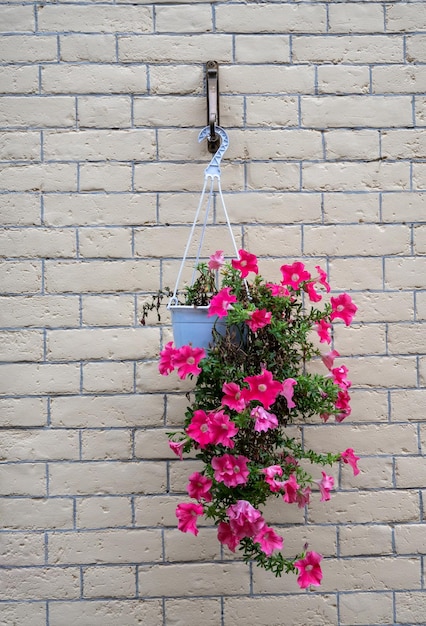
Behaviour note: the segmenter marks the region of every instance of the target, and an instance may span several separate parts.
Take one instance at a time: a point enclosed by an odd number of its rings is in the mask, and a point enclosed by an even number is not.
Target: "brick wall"
[[[12,2],[0,4],[0,219],[3,227],[0,233],[0,450],[0,622],[1,626],[326,626],[424,624],[426,612],[424,499],[426,483],[426,332],[426,4],[422,2],[312,2],[152,1]],[[351,445],[362,458],[362,473],[354,480],[345,472],[335,478],[339,490],[328,504],[314,502],[306,518],[298,511],[270,510],[270,521],[282,524],[287,548],[296,551],[305,539],[324,556],[324,584],[313,593],[300,592],[293,576],[278,579],[220,552],[214,529],[204,525],[197,538],[177,532],[174,508],[184,495],[188,472],[195,462],[175,460],[169,452],[164,432],[182,423],[185,401],[176,378],[158,376],[156,359],[171,330],[152,321],[144,328],[138,322],[146,294],[174,281],[210,155],[196,137],[206,121],[204,63],[212,58],[220,62],[221,124],[228,130],[231,143],[224,162],[222,182],[236,240],[258,256],[268,277],[286,260],[303,259],[308,266],[323,264],[336,291],[349,290],[360,310],[351,329],[336,328],[336,345],[349,366],[354,385],[352,418],[341,425],[304,426],[306,442],[337,452]],[[210,230],[212,250],[225,245],[221,213]]]

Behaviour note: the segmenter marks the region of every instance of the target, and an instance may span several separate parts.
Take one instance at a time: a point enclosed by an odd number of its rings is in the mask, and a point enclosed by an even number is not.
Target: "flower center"
[[[258,390],[263,393],[264,392],[267,390],[267,386],[265,384],[262,384],[258,385]]]
[[[228,430],[228,428],[227,424],[223,423],[222,422],[221,427],[222,429],[226,431]]]
[[[291,277],[292,281],[296,282],[297,280],[298,282],[299,276],[299,275],[295,273],[295,275],[294,273]]]
[[[342,312],[344,310],[344,306],[343,305],[339,305],[338,304],[337,309],[338,312]]]
[[[235,465],[233,469],[234,473],[239,473],[240,471],[240,467],[237,465]]]
[[[244,267],[247,265],[247,261],[246,260],[242,260],[240,263],[241,266]]]
[[[305,571],[307,572],[311,572],[313,569],[313,565],[308,565],[305,567]]]
[[[202,424],[200,428],[201,432],[205,433],[206,432],[208,431],[208,425],[206,424]]]
[[[188,357],[187,362],[188,365],[192,365],[196,362],[195,361],[194,357],[190,356],[192,357]]]

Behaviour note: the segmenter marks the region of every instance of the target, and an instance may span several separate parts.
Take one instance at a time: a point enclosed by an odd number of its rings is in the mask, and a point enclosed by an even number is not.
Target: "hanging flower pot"
[[[206,349],[214,342],[213,329],[219,334],[224,335],[226,330],[226,322],[217,316],[208,316],[208,306],[197,306],[173,304],[169,304],[167,308],[171,311],[174,345],[178,348],[188,344]]]

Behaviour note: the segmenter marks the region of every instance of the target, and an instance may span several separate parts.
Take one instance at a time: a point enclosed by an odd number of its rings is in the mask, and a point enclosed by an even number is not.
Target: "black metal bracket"
[[[207,124],[210,129],[210,135],[207,139],[208,143],[208,149],[210,153],[216,153],[220,146],[220,138],[216,131],[216,126],[219,126],[219,69],[217,61],[209,61],[206,63],[207,107]]]

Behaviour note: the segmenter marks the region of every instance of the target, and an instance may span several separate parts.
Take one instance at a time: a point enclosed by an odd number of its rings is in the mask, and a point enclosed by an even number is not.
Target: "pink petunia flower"
[[[299,570],[297,581],[301,589],[305,589],[311,585],[320,586],[322,578],[322,571],[320,565],[323,556],[317,553],[312,551],[311,552],[307,552],[305,558],[299,560],[294,563],[295,567]]]
[[[235,383],[231,382],[232,383],[224,383],[222,389],[223,393],[225,394],[222,399],[222,405],[225,405],[239,413],[243,411],[246,405],[246,402],[243,396],[242,391],[239,385]]]
[[[236,487],[237,485],[244,484],[247,482],[249,474],[249,470],[247,466],[248,458],[244,456],[240,455],[237,457],[229,454],[225,454],[220,457],[213,457],[211,464],[214,470],[214,477],[216,481],[224,483],[226,487]]]
[[[317,271],[319,275],[318,282],[325,288],[327,293],[331,292],[330,291],[330,286],[328,282],[327,281],[327,273],[318,265],[314,267]]]
[[[292,287],[293,289],[298,290],[301,283],[310,280],[311,276],[309,272],[305,270],[304,264],[300,262],[295,262],[291,265],[283,265],[280,269],[282,273],[283,279],[283,283]]]
[[[212,442],[212,433],[210,427],[211,420],[209,415],[204,410],[196,410],[186,430],[187,434],[203,448]]]
[[[278,284],[272,283],[266,283],[266,287],[271,291],[271,294],[275,297],[288,297],[290,296],[290,292],[288,290],[282,283]]]
[[[273,379],[272,373],[264,368],[261,374],[244,378],[244,382],[249,383],[249,389],[243,389],[243,397],[248,401],[259,400],[263,405],[267,410],[275,401],[277,396],[282,390],[282,383]]]
[[[207,315],[210,317],[212,316],[225,317],[228,315],[228,311],[232,308],[233,303],[237,302],[237,298],[230,293],[231,288],[227,287],[222,289],[211,299]]]
[[[321,496],[320,501],[327,501],[331,499],[330,492],[334,486],[334,478],[326,474],[326,472],[322,471],[322,479],[316,482],[320,488]]]
[[[221,521],[218,526],[218,539],[222,544],[227,546],[232,552],[235,552],[237,546],[240,540],[233,532],[231,528],[230,524],[223,521]]]
[[[256,406],[250,413],[251,417],[255,419],[255,423],[254,430],[257,432],[265,432],[271,429],[275,429],[278,425],[278,419],[276,415],[268,412],[264,408],[260,406]]]
[[[283,381],[282,386],[282,390],[280,393],[280,395],[284,396],[287,402],[288,409],[290,410],[296,406],[293,400],[294,390],[294,386],[297,385],[297,381],[292,378],[288,378]]]
[[[236,445],[232,439],[239,431],[234,422],[230,419],[229,415],[226,414],[221,410],[210,414],[210,424],[209,426],[211,434],[211,442],[215,445],[221,444],[226,447],[232,448]]]
[[[223,250],[217,250],[216,252],[209,257],[208,268],[213,271],[214,270],[218,270],[223,266],[224,262],[224,257]]]
[[[272,528],[265,525],[261,530],[252,540],[256,543],[260,543],[261,549],[267,556],[271,556],[274,550],[281,550],[283,547],[283,538],[276,533]]]
[[[350,465],[352,467],[354,476],[358,475],[360,472],[357,463],[360,459],[360,457],[359,457],[354,454],[354,450],[351,448],[349,448],[345,450],[345,451],[341,453],[340,457],[343,462]]]
[[[302,508],[310,502],[311,489],[308,485],[308,487],[298,491],[296,495],[296,499],[299,508]]]
[[[322,300],[322,296],[316,291],[315,286],[315,282],[313,281],[311,282],[306,283],[305,288],[305,289],[308,294],[309,298],[311,302],[318,302]]]
[[[227,512],[229,519],[229,524],[232,531],[238,538],[239,540],[245,537],[253,537],[259,533],[264,526],[265,522],[260,512],[247,501],[243,500],[238,500],[236,503],[227,508]]]
[[[331,373],[333,377],[333,381],[340,387],[343,389],[349,389],[351,386],[351,381],[347,377],[348,369],[344,364],[339,367],[331,369]]]
[[[250,271],[258,275],[258,265],[256,256],[240,248],[239,253],[239,260],[232,260],[232,268],[240,270],[241,274],[241,278],[246,278]]]
[[[169,341],[160,353],[160,361],[158,367],[159,371],[161,375],[167,375],[175,369],[174,359],[178,351],[173,345],[173,341]]]
[[[180,459],[181,460],[183,460],[183,450],[185,443],[184,441],[177,442],[171,441],[169,441],[168,444],[170,448]]]
[[[321,343],[325,342],[329,344],[331,341],[330,329],[333,328],[331,324],[322,319],[318,322],[315,322],[317,329],[318,334]]]
[[[346,327],[350,325],[357,310],[357,306],[353,302],[351,298],[347,293],[343,293],[336,297],[331,297],[330,300],[332,308],[332,312],[330,316],[330,320],[332,321],[337,318],[342,319],[346,325]]]
[[[265,310],[267,309],[263,309],[261,310],[256,310],[249,313],[250,317],[246,321],[246,323],[253,332],[255,332],[260,329],[271,323],[272,313]]]
[[[195,472],[189,476],[189,482],[187,486],[187,491],[189,496],[199,501],[203,499],[207,502],[212,502],[212,495],[210,491],[213,481],[207,477],[203,475],[198,472]]]
[[[198,517],[203,514],[203,507],[201,504],[189,503],[181,503],[177,505],[176,511],[176,515],[178,519],[178,529],[184,532],[189,532],[197,536],[199,531],[196,525]]]
[[[300,486],[297,482],[295,475],[291,474],[288,480],[284,481],[283,487],[285,492],[283,496],[284,501],[288,503],[293,503],[297,502],[297,493],[300,488]]]
[[[330,370],[334,367],[333,366],[335,358],[339,357],[340,355],[337,351],[333,349],[327,353],[323,354],[321,358],[325,366]]]
[[[281,466],[277,465],[273,465],[262,469],[261,471],[265,476],[265,480],[268,484],[271,492],[275,493],[280,491],[283,487],[283,482],[276,479],[276,475],[280,477],[283,475],[283,470]]]
[[[204,349],[199,347],[193,347],[189,345],[184,345],[176,351],[173,360],[173,365],[177,368],[179,377],[183,379],[190,374],[197,375],[201,372],[201,368],[198,365],[201,360],[207,355]]]
[[[351,408],[349,403],[350,401],[350,395],[346,389],[341,388],[338,393],[337,399],[335,403],[335,407],[339,412],[335,416],[335,420],[340,423],[347,417],[351,414]]]

